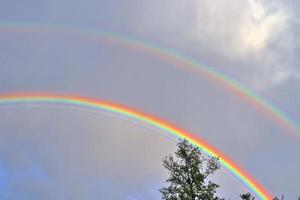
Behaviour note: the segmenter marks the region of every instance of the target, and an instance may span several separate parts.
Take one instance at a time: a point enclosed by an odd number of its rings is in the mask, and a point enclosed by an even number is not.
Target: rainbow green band
[[[198,62],[197,60],[182,56],[174,51],[170,49],[165,48],[142,41],[133,39],[125,35],[109,32],[99,31],[91,29],[85,28],[84,29],[80,28],[64,26],[56,24],[47,24],[13,23],[4,23],[0,23],[0,32],[19,32],[23,33],[42,32],[64,34],[71,34],[83,39],[101,43],[106,42],[134,50],[141,53],[149,55],[174,64],[177,68],[181,68],[194,74],[197,74],[207,78],[218,86],[230,92],[249,104],[260,112],[271,118],[274,122],[282,127],[286,133],[290,133],[298,138],[300,137],[300,125],[285,113],[277,107],[257,94],[249,90],[229,77],[205,65]]]
[[[11,93],[7,94],[0,94],[0,105],[23,104],[29,103],[34,104],[38,103],[41,104],[61,104],[67,106],[77,106],[87,108],[94,110],[100,110],[109,112],[114,113],[118,115],[124,116],[132,120],[135,120],[141,123],[145,123],[149,125],[159,129],[165,132],[173,135],[179,138],[186,139],[194,145],[200,147],[207,155],[219,157],[221,164],[231,172],[235,176],[239,179],[251,190],[259,197],[264,200],[271,200],[272,196],[268,193],[264,187],[260,184],[245,171],[231,160],[231,159],[214,147],[210,145],[201,138],[182,129],[177,127],[166,121],[150,115],[141,112],[134,109],[110,102],[101,100],[78,96],[73,95],[69,95],[44,93]]]

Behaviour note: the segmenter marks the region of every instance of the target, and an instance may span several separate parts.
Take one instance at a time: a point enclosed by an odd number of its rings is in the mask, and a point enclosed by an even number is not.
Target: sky
[[[193,73],[187,69],[154,55],[114,42],[104,40],[99,32],[112,32],[137,41],[173,51],[186,58],[191,58],[232,79],[270,102],[283,111],[298,124],[300,123],[300,70],[299,65],[300,41],[298,36],[300,32],[300,2],[295,0],[190,0],[186,1],[174,0],[88,0],[84,1],[64,0],[1,0],[0,8],[0,93],[16,91],[37,91],[76,94],[108,100],[132,107],[162,118],[188,130],[216,147],[245,169],[274,195],[285,194],[286,199],[295,199],[299,194],[300,176],[298,172],[300,168],[300,132],[293,134],[250,104],[201,74]],[[114,115],[82,109],[50,105],[1,105],[0,110],[0,199],[10,200],[21,199],[85,199],[89,200],[100,199],[146,200],[162,198],[158,189],[164,185],[167,174],[161,163],[163,157],[175,151],[177,139],[159,131],[143,127]],[[236,200],[239,193],[250,191],[223,167],[212,179],[221,185],[218,195]]]

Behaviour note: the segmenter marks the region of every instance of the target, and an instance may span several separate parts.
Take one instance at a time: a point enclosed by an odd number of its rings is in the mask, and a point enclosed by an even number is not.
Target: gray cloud
[[[193,49],[192,52],[201,59],[209,61],[204,52],[209,52],[214,57],[218,57],[223,60],[219,63],[211,63],[220,67],[220,70],[227,70],[230,75],[237,67],[240,75],[235,78],[244,84],[256,89],[263,89],[275,86],[291,77],[295,76],[295,67],[291,63],[298,57],[293,54],[297,45],[299,45],[298,40],[294,33],[296,16],[293,9],[288,5],[281,1],[264,1],[250,0],[246,1],[236,0],[232,1],[220,1],[216,2],[208,1],[188,1],[164,2],[156,1],[149,3],[145,3],[144,9],[140,9],[143,21],[134,24],[139,24],[142,32],[147,32],[147,35],[156,34],[158,38],[171,45],[177,44],[182,49]],[[233,62],[235,64],[228,65]]]
[[[147,190],[156,190],[156,196],[158,187],[153,188],[154,183],[158,182],[166,175],[161,166],[161,161],[163,157],[174,150],[174,143],[145,129],[134,126],[122,121],[103,115],[79,111],[50,109],[35,107],[25,107],[1,108],[1,142],[0,146],[1,168],[6,173],[5,190],[0,191],[1,196],[6,199],[15,199],[21,196],[31,199],[43,198],[48,199],[63,199],[67,198],[78,199],[95,199],[99,198],[114,199],[124,199],[129,195],[136,195],[143,191],[146,196],[151,195]]]

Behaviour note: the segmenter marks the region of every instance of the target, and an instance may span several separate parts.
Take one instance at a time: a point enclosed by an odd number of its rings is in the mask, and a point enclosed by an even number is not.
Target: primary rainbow
[[[95,42],[107,42],[137,51],[174,64],[175,66],[191,73],[200,75],[207,78],[218,86],[234,94],[260,112],[269,117],[284,129],[286,133],[294,133],[293,135],[299,138],[300,134],[300,125],[284,112],[267,100],[243,86],[231,78],[205,65],[198,62],[197,60],[183,56],[172,50],[142,41],[131,38],[123,34],[119,34],[112,32],[101,31],[85,28],[80,28],[64,26],[57,24],[42,24],[20,23],[4,23],[0,23],[0,32],[11,31],[26,33],[37,32],[68,34],[72,34],[81,38]]]
[[[192,144],[201,148],[207,154],[211,156],[219,157],[220,163],[239,179],[260,198],[264,200],[271,200],[272,197],[268,191],[244,170],[232,161],[232,160],[217,149],[206,142],[201,138],[187,131],[177,127],[164,120],[125,106],[113,103],[108,101],[104,101],[97,99],[73,95],[58,94],[52,93],[9,93],[5,94],[0,94],[0,105],[28,104],[61,104],[65,106],[77,106],[95,110],[99,110],[117,114],[132,120],[149,125],[180,138],[185,139],[192,143]]]

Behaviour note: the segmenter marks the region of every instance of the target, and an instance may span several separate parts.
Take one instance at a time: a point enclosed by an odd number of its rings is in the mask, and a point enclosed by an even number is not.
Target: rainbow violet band
[[[68,26],[56,24],[43,24],[21,23],[2,23],[0,25],[0,32],[6,32],[29,33],[38,32],[54,34],[71,34],[79,38],[91,41],[97,43],[107,42],[114,45],[121,46],[152,57],[174,64],[175,67],[206,78],[213,83],[236,96],[250,105],[261,113],[267,116],[271,119],[278,125],[283,128],[285,133],[289,133],[299,139],[300,131],[300,126],[298,122],[294,120],[284,112],[270,102],[265,99],[224,74],[206,65],[201,63],[196,60],[180,54],[170,49],[162,47],[163,46],[154,45],[145,41],[133,39],[125,35],[112,32],[101,31],[85,28],[70,27]]]
[[[145,123],[175,136],[179,138],[188,140],[192,144],[201,148],[207,155],[219,157],[220,163],[229,171],[240,180],[259,197],[264,200],[271,200],[272,197],[268,191],[245,171],[224,154],[216,148],[212,146],[199,137],[164,120],[144,113],[132,108],[110,102],[97,99],[73,95],[50,93],[7,93],[5,94],[0,94],[0,105],[4,105],[27,104],[25,103],[34,104],[61,104],[65,106],[75,106],[82,107],[94,110],[100,110],[116,114],[138,122]]]

